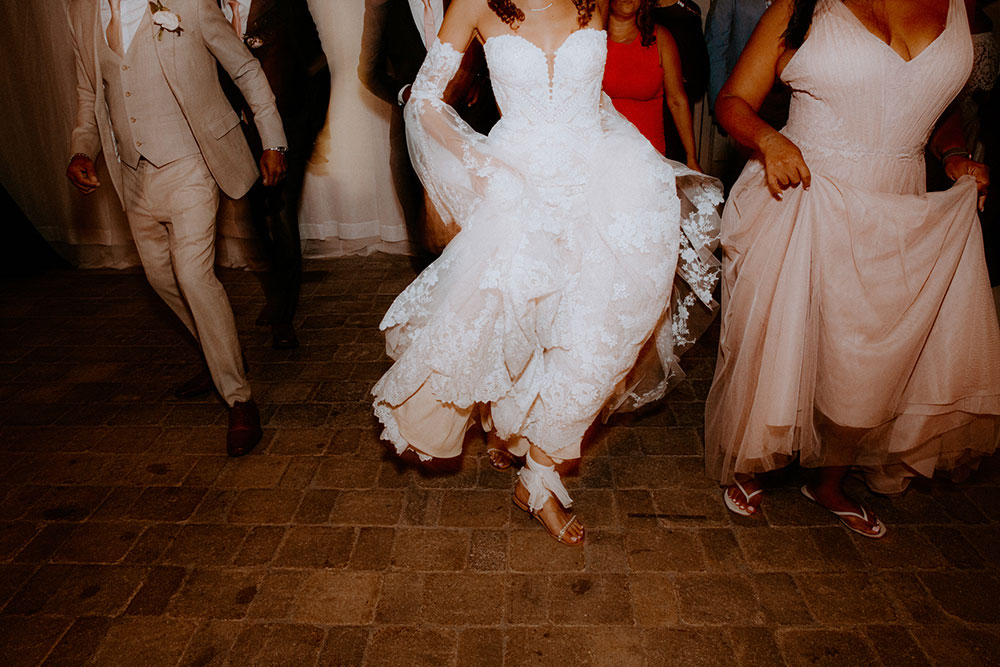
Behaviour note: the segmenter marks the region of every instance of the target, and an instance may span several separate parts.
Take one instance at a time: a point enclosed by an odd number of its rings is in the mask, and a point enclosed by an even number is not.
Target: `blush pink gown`
[[[1000,335],[986,271],[973,179],[964,176],[945,192],[925,192],[924,148],[936,121],[964,84],[972,64],[972,46],[962,0],[951,0],[946,28],[926,49],[908,62],[868,30],[840,0],[819,0],[807,39],[780,76],[793,90],[789,121],[782,132],[799,147],[812,174],[812,187],[787,190],[779,202],[767,190],[762,163],[752,159],[733,188],[721,222],[724,257],[722,329],[717,370],[706,408],[706,467],[711,476],[730,484],[736,473],[757,473],[784,466],[797,456],[805,467],[848,465],[863,471],[871,489],[886,493],[902,491],[912,476],[931,476],[938,470],[961,471],[996,449],[1000,435]]]

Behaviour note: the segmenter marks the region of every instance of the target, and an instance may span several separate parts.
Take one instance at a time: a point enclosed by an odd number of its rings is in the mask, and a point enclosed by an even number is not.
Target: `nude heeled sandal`
[[[531,514],[557,542],[573,546],[580,546],[585,542],[582,533],[578,541],[571,541],[564,539],[567,532],[574,523],[580,523],[574,513],[557,532],[550,529],[538,514],[549,498],[553,497],[565,508],[572,506],[572,500],[561,481],[561,477],[555,470],[555,466],[546,466],[535,461],[529,453],[526,457],[526,465],[518,472],[519,482],[528,492],[529,496],[527,504],[514,493],[513,503],[520,509]]]
[[[502,471],[508,470],[514,462],[515,458],[508,450],[500,447],[488,447],[486,451],[490,464],[495,470]]]

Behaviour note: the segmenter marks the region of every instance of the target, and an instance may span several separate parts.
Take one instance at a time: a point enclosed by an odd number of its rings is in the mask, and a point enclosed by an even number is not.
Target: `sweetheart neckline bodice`
[[[590,32],[606,34],[606,30],[588,27],[578,29],[571,32],[554,51],[550,52],[539,46],[534,42],[514,32],[504,33],[490,36],[484,40],[484,46],[491,41],[504,38],[513,38],[525,42],[534,47],[547,58],[553,58],[557,57],[562,48],[578,33],[586,33]]]

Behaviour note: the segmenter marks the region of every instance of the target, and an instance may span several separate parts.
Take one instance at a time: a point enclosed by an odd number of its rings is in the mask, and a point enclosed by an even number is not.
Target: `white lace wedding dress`
[[[462,228],[440,257],[401,293],[382,320],[389,355],[397,361],[373,388],[375,413],[399,452],[411,447],[422,457],[451,457],[460,454],[464,433],[477,416],[522,454],[529,440],[556,458],[578,458],[582,436],[600,412],[633,407],[660,398],[680,376],[677,356],[705,329],[716,307],[711,295],[720,273],[712,251],[716,245],[721,194],[716,181],[663,158],[613,107],[601,90],[607,34],[590,28],[573,32],[552,55],[514,33],[488,39],[484,47],[502,119],[486,137],[471,130],[441,98],[462,56],[440,40],[433,45],[414,84],[405,112],[410,153],[417,172],[440,214]]]

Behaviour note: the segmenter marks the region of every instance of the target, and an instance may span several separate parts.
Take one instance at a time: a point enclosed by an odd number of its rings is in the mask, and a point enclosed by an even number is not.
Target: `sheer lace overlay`
[[[529,440],[558,458],[577,458],[582,435],[602,409],[633,408],[661,397],[682,376],[676,359],[708,324],[717,307],[712,295],[720,270],[712,252],[717,242],[721,193],[714,180],[663,159],[600,91],[607,38],[602,30],[577,30],[551,55],[515,34],[488,39],[485,49],[502,118],[487,137],[476,133],[441,99],[462,55],[440,40],[433,45],[412,88],[405,112],[410,159],[440,214],[461,230],[441,255],[392,304],[381,324],[394,365],[373,388],[375,412],[386,428],[383,435],[401,451],[411,447],[424,456],[455,456],[460,452],[462,436],[477,410],[487,410],[489,423],[503,439]]]

